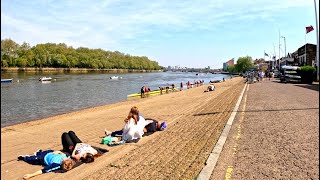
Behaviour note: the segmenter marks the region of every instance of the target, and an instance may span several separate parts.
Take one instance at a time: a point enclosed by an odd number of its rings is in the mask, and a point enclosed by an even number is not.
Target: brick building
[[[309,65],[310,66],[315,66],[316,62],[316,47],[318,47],[314,44],[312,44],[306,43],[308,44],[304,45],[298,49],[297,57],[296,55],[295,58],[295,64],[297,64],[299,66]],[[306,49],[306,53],[305,51]]]

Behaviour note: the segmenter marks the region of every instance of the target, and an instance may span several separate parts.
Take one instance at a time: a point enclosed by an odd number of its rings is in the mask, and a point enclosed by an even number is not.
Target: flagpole
[[[276,61],[276,52],[274,43],[273,42],[274,52],[275,59],[273,59],[273,67],[274,65],[274,61]]]
[[[263,57],[264,61],[266,61],[265,56],[266,52],[265,54],[265,49],[264,52],[264,59]]]
[[[317,80],[319,83],[319,43],[318,28],[318,21],[317,17],[316,0],[314,0],[315,13],[316,25],[316,33],[317,39],[316,54],[317,70]]]
[[[280,72],[280,28],[279,31],[279,60],[278,69]]]
[[[307,48],[306,35],[307,34],[305,31],[305,56],[304,60],[303,65],[307,65],[304,63],[307,62]]]

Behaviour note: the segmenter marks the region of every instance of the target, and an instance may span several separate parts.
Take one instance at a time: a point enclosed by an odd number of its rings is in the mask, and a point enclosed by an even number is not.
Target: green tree
[[[230,73],[238,72],[237,71],[237,70],[235,66],[236,65],[230,65],[227,67],[227,71]]]
[[[253,67],[253,62],[251,57],[249,56],[245,56],[247,57],[239,57],[235,66],[236,71],[239,72],[243,73],[249,68]]]
[[[28,43],[24,42],[20,45],[10,39],[6,39],[1,41],[1,67],[12,67],[16,66],[23,67],[27,66],[30,67],[53,67],[57,68],[62,67],[96,68],[100,69],[104,68],[111,69],[109,68],[130,69],[150,69],[148,70],[162,69],[157,62],[151,60],[144,56],[133,56],[117,51],[106,51],[102,49],[91,49],[83,47],[80,47],[76,49],[70,46],[69,47],[64,43],[55,44],[55,43],[38,44],[32,47]]]
[[[17,66],[20,67],[26,67],[28,61],[27,60],[24,55],[23,57],[21,57],[17,58]]]

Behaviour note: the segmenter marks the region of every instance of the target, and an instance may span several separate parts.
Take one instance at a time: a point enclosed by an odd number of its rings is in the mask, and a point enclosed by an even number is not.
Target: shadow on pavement
[[[316,107],[312,108],[300,108],[284,109],[271,109],[257,110],[253,110],[239,111],[235,111],[238,112],[257,112],[272,111],[291,111],[302,110],[306,110],[319,109],[319,107]],[[225,111],[223,112],[216,112],[202,113],[192,115],[194,116],[199,116],[212,115],[221,113],[230,112],[234,112],[232,111]]]
[[[319,91],[319,84],[307,84],[305,85],[296,85],[296,86],[305,88],[317,91]]]

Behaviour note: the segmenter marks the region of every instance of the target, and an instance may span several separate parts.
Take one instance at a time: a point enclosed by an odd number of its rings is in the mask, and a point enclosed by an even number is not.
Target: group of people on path
[[[170,86],[167,82],[166,86],[159,86],[159,88],[160,94],[167,93],[169,93],[170,88],[172,92],[176,91],[175,85],[173,82]],[[201,86],[204,84],[204,80],[200,80],[196,81],[194,79],[194,82],[188,81],[186,84],[188,89]],[[144,86],[142,86],[141,89],[141,98],[149,97],[150,94],[149,94],[151,90],[150,87]],[[184,85],[183,80],[180,84],[180,89],[177,90],[183,91]]]
[[[195,81],[195,79],[193,83],[189,81],[186,83],[187,87],[187,89],[191,89],[190,88],[202,86],[204,84],[204,80],[201,80]]]
[[[78,137],[73,131],[72,131],[62,133],[61,137],[61,141],[63,149],[62,151],[46,150],[39,150],[35,152],[31,155],[22,155],[18,156],[18,161],[23,161],[33,165],[40,165],[44,166],[44,168],[33,173],[23,175],[23,179],[28,179],[35,176],[54,171],[58,170],[69,171],[75,166],[77,162],[89,163],[94,162],[95,158],[103,155],[97,149],[88,144],[82,142]],[[125,118],[123,127],[121,130],[112,132],[105,129],[105,135],[109,136],[113,139],[111,143],[123,143],[138,142],[143,136],[152,134],[157,131],[161,131],[166,130],[167,126],[165,122],[161,122],[150,118],[145,119],[141,113],[140,114],[138,108],[134,106],[130,110],[129,115]]]

